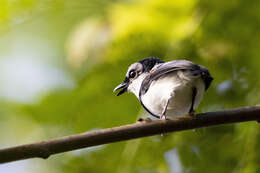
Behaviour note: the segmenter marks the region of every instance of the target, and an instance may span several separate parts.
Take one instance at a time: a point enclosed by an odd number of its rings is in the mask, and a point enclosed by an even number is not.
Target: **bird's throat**
[[[139,93],[142,82],[147,75],[149,74],[147,73],[143,73],[145,74],[142,74],[132,81],[131,82],[128,87],[128,91],[135,94],[138,99],[139,97]]]

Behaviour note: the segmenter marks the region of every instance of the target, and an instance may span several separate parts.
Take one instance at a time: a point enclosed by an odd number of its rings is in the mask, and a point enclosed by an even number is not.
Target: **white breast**
[[[203,94],[205,90],[205,85],[203,81],[200,76],[191,76],[189,72],[178,71],[170,73],[164,77],[157,80],[152,83],[148,91],[141,98],[144,105],[153,113],[157,115],[161,115],[166,104],[169,99],[169,102],[166,113],[166,117],[175,117],[183,115],[188,114],[191,106],[192,100],[192,88],[195,87],[197,88],[197,94],[195,98],[194,109],[198,106],[202,98]]]

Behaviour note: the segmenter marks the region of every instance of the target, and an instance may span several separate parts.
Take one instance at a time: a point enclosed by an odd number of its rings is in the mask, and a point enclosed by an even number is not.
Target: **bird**
[[[113,91],[114,92],[118,91],[117,97],[127,92],[133,93],[138,99],[146,111],[153,116],[159,119],[169,119],[189,115],[193,117],[196,117],[195,111],[202,99],[204,93],[210,86],[213,80],[213,78],[206,67],[199,65],[187,60],[174,60],[166,62],[156,57],[148,57],[129,65],[125,78],[122,83],[117,86]]]

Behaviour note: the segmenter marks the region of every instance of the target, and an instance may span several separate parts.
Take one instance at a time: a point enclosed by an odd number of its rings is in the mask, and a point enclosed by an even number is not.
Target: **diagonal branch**
[[[204,127],[222,124],[226,124],[231,123],[249,121],[256,121],[260,120],[260,106],[250,106],[222,111],[202,113],[197,115],[199,116],[195,119],[191,118],[182,118],[174,120],[155,120],[151,122],[138,123],[100,130],[83,133],[75,135],[67,136],[63,137],[40,142],[22,145],[3,149],[0,149],[0,163],[4,163],[14,161],[32,158],[43,158],[45,159],[54,154],[65,152],[88,147],[126,140],[150,136],[165,133],[185,130]]]

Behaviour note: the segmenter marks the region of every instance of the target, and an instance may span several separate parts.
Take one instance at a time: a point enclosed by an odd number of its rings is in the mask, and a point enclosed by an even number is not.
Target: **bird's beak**
[[[117,86],[113,91],[114,92],[115,92],[120,89],[121,89],[117,95],[118,96],[126,92],[127,92],[128,83],[127,82],[123,82]]]

